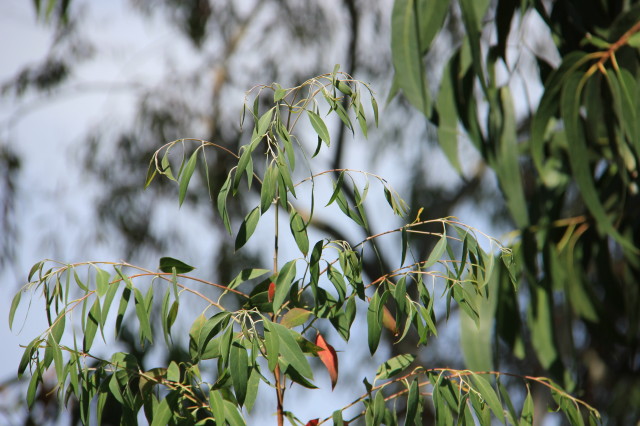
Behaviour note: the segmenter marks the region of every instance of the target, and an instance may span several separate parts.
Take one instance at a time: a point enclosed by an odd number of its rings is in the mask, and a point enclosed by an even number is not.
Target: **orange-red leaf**
[[[305,426],[315,426],[319,424],[319,419],[317,418],[308,421]]]
[[[320,359],[328,370],[331,379],[332,385],[332,389],[335,388],[338,378],[338,359],[337,354],[333,347],[327,343],[323,337],[318,333],[315,343],[318,347],[322,348],[324,350],[319,351],[318,355]]]
[[[268,289],[268,301],[271,302],[272,302],[274,298],[275,292],[276,287],[274,282],[271,282]]]
[[[382,322],[383,326],[393,333],[394,336],[397,336],[398,334],[397,324],[394,317],[386,306],[383,306],[383,315]]]

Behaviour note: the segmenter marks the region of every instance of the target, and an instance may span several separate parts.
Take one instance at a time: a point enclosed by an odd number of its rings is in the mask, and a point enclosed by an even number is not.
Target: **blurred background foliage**
[[[160,20],[184,41],[184,51],[169,59],[160,81],[126,81],[102,88],[76,80],[75,70],[101,56],[108,47],[96,43],[82,20],[91,3],[80,0],[36,0],[34,25],[47,26],[51,39],[50,49],[39,62],[27,65],[2,84],[2,98],[15,104],[14,121],[31,111],[23,105],[44,102],[81,90],[122,90],[133,95],[135,116],[129,123],[79,123],[85,136],[74,145],[75,159],[82,159],[83,175],[99,187],[89,204],[96,224],[74,243],[82,254],[93,241],[108,242],[118,257],[145,263],[163,253],[192,253],[212,279],[224,282],[240,267],[265,256],[259,252],[237,255],[213,211],[207,187],[194,181],[182,208],[207,225],[207,243],[188,241],[176,226],[160,226],[163,205],[175,202],[175,188],[163,180],[141,191],[150,156],[162,143],[183,137],[197,137],[221,143],[233,151],[246,141],[238,126],[243,92],[256,84],[278,82],[286,87],[331,70],[334,64],[389,97],[380,128],[364,143],[352,139],[349,130],[335,123],[332,138],[337,146],[331,158],[323,158],[327,168],[352,167],[356,157],[360,168],[392,170],[396,187],[412,207],[411,218],[423,207],[422,220],[455,214],[491,226],[493,233],[514,248],[520,269],[519,299],[504,299],[505,277],[495,277],[494,297],[483,311],[488,324],[479,331],[461,322],[463,355],[449,348],[459,334],[452,326],[431,350],[419,353],[422,364],[497,370],[552,377],[600,410],[608,424],[631,424],[640,419],[640,295],[638,161],[640,154],[640,101],[638,31],[640,4],[634,1],[523,0],[519,1],[342,0],[322,1],[264,0],[236,2],[212,0],[129,0],[122,8],[144,20]],[[21,155],[7,130],[0,140],[1,229],[0,265],[11,266],[20,244],[40,244],[22,240],[14,205],[26,188],[20,185]],[[28,414],[15,404],[6,415],[22,424],[39,424],[58,415],[53,394],[41,393],[36,409]],[[212,152],[209,161],[213,189],[219,188],[228,172],[224,157]],[[315,229],[334,238],[352,238],[352,230],[318,218]],[[380,247],[381,259],[365,259],[370,276],[375,276],[398,256]],[[543,391],[533,389],[537,407],[544,410],[551,397]],[[388,340],[389,350],[398,354],[416,350],[410,341],[395,346]],[[241,218],[247,213],[242,199],[229,207],[231,216]],[[122,338],[127,351],[136,351],[135,338]],[[425,256],[432,247],[412,247],[418,256]],[[21,384],[9,378],[2,386],[3,391]],[[178,349],[170,358],[183,356]]]

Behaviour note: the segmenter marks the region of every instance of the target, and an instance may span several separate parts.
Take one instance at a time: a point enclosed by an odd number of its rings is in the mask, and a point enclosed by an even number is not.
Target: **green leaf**
[[[158,405],[154,407],[153,414],[153,419],[150,426],[164,426],[170,424],[170,421],[173,417],[173,409],[170,407],[169,402],[170,398],[163,398]]]
[[[458,116],[456,112],[452,78],[448,63],[442,75],[441,84],[436,103],[438,114],[438,126],[437,131],[439,144],[443,152],[456,171],[461,175],[462,172],[458,157]],[[433,3],[441,3],[439,2],[430,2]]]
[[[266,134],[271,124],[272,120],[273,114],[275,107],[270,109],[261,116],[258,121],[256,131],[260,138]],[[254,143],[252,140],[252,146]]]
[[[238,342],[232,342],[230,356],[229,355],[231,377],[235,392],[235,395],[239,405],[242,406],[244,403],[247,391],[247,385],[249,378],[249,360],[247,350]]]
[[[417,4],[418,8],[418,14],[417,14],[420,36],[420,48],[423,53],[427,52],[432,42],[437,34],[442,28],[449,8],[450,2],[446,0],[437,1],[423,0],[418,0]]]
[[[519,423],[521,426],[530,425],[534,425],[534,405],[532,397],[529,389],[527,386],[527,395],[524,402],[521,414]]]
[[[85,326],[83,344],[83,352],[89,352],[93,342],[101,320],[101,316],[100,301],[96,298],[88,314]]]
[[[344,422],[341,410],[335,410],[332,415],[332,419],[333,423],[334,426],[344,426]]]
[[[379,118],[378,105],[376,100],[374,96],[372,94],[371,99],[372,108],[374,113],[374,119],[376,127],[378,126],[379,120],[378,121]]]
[[[374,398],[373,405],[373,423],[377,425],[382,423],[385,413],[385,408],[386,410],[384,395],[380,389],[376,394]]]
[[[278,365],[279,351],[279,341],[278,334],[269,327],[269,323],[265,322],[265,329],[264,334],[265,344],[267,352],[266,356],[268,363],[268,367],[270,371],[274,371],[275,367]]]
[[[415,0],[396,0],[392,9],[391,32],[391,44],[392,56],[395,73],[393,83],[402,89],[404,95],[411,104],[426,116],[430,116],[430,102],[426,80],[426,74],[424,69],[418,24],[418,16]]]
[[[19,290],[15,295],[12,300],[12,301],[9,313],[9,328],[12,329],[13,322],[16,310],[19,305],[21,299],[22,291],[23,290]]]
[[[124,288],[119,304],[116,321],[115,331],[117,336],[119,334],[121,327],[122,322],[124,318],[130,297],[132,291],[128,288]]]
[[[580,116],[581,100],[581,73],[575,73],[569,77],[563,89],[561,97],[561,111],[569,145],[568,156],[574,177],[583,199],[589,210],[596,220],[598,228],[601,233],[610,235],[624,247],[635,251],[637,250],[629,240],[621,236],[610,220],[598,196],[598,192],[591,172],[589,152]]]
[[[533,299],[530,306],[528,323],[531,331],[531,341],[538,358],[542,366],[547,370],[554,362],[558,356],[554,339],[554,333],[555,327],[552,315],[553,310],[552,305],[552,301],[544,288],[537,285],[534,289]]]
[[[96,268],[96,291],[99,297],[101,297],[105,295],[107,291],[109,286],[109,282],[110,274],[107,272],[97,267]]]
[[[152,158],[149,164],[145,180],[144,189],[146,189],[151,183],[155,177],[157,173],[157,170],[155,162],[157,160],[154,158]]]
[[[261,191],[261,202],[260,207],[262,215],[269,209],[274,200],[276,192],[276,186],[278,178],[278,169],[270,164],[265,172],[263,180]]]
[[[134,288],[135,308],[136,313],[140,326],[140,335],[141,343],[146,339],[149,343],[153,343],[153,334],[151,330],[150,321],[150,314],[147,310],[145,300],[141,292],[136,288]]]
[[[214,418],[217,424],[225,425],[225,418],[224,401],[220,390],[210,390],[209,395],[209,405],[211,409]]]
[[[423,267],[426,269],[432,266],[441,259],[443,255],[447,245],[447,239],[446,232],[443,232],[440,239],[431,252],[428,258]]]
[[[251,183],[252,174],[248,173],[253,170],[253,163],[251,155],[252,153],[248,147],[244,146],[244,150],[240,156],[233,180],[233,187],[232,185],[234,195],[236,194],[239,184],[243,174],[247,171],[248,179],[248,186],[250,189]]]
[[[419,398],[419,389],[418,380],[414,379],[409,387],[409,390],[407,400],[407,405],[405,425],[419,424],[416,421],[416,416],[419,412],[418,406],[420,401]]]
[[[286,94],[286,90],[280,87],[278,87],[274,92],[274,102],[278,102],[284,98]]]
[[[37,367],[34,371],[29,383],[27,391],[27,405],[30,409],[32,407],[35,401],[36,393],[38,385],[41,381],[41,368]]]
[[[493,335],[495,319],[495,309],[493,300],[489,300],[479,295],[466,292],[464,296],[470,298],[477,309],[478,317],[468,315],[460,315],[460,343],[463,355],[467,368],[476,371],[490,371],[493,367]],[[489,292],[492,296],[494,291],[490,288]]]
[[[342,275],[338,270],[329,264],[327,267],[327,272],[329,279],[332,283],[338,292],[339,300],[340,301],[344,300],[346,293],[346,284]]]
[[[228,174],[226,179],[219,192],[217,199],[217,207],[220,215],[223,221],[225,227],[230,235],[232,234],[228,212],[226,205],[228,195],[231,188],[232,179],[231,179],[233,171]]]
[[[180,181],[179,188],[179,205],[181,206],[183,203],[189,183],[195,169],[197,161],[198,150],[195,150],[192,154],[183,170],[182,171],[179,177]]]
[[[224,400],[225,413],[225,417],[230,426],[245,426],[246,424],[241,414],[235,404],[229,401]]]
[[[257,397],[260,381],[261,375],[256,368],[252,368],[247,385],[247,391],[244,404],[247,411],[249,413],[252,409]],[[258,349],[255,350],[258,352]]]
[[[237,250],[244,246],[254,232],[256,228],[258,222],[260,218],[260,208],[256,207],[247,215],[241,225],[236,238],[235,245],[235,250]]]
[[[307,232],[307,226],[302,218],[298,212],[293,208],[291,208],[290,219],[290,228],[293,236],[298,247],[305,257],[306,257],[309,250],[309,240]]]
[[[504,423],[505,421],[504,412],[502,408],[502,405],[495,391],[487,378],[481,375],[477,374],[472,374],[471,377],[472,381],[479,391],[482,397],[486,402],[493,413],[500,422]]]
[[[472,62],[473,68],[478,78],[485,93],[488,91],[483,69],[483,64],[485,63],[482,59],[480,42],[482,29],[480,22],[483,16],[478,16],[478,6],[482,3],[477,0],[461,0],[460,5],[463,20],[469,41],[469,46],[471,50]]]
[[[376,291],[370,301],[367,312],[368,338],[368,346],[372,355],[376,352],[380,339],[382,327],[382,310],[380,306],[380,297],[378,291]]]
[[[314,129],[320,138],[330,147],[330,135],[326,125],[319,115],[312,111],[307,110],[307,114],[312,125]]]
[[[296,273],[296,261],[293,260],[286,263],[279,272],[275,283],[276,287],[273,299],[273,312],[278,312],[288,293]]]
[[[403,371],[415,360],[415,356],[411,354],[403,354],[394,357],[385,362],[378,367],[375,378],[377,380],[385,380],[394,376],[399,373]]]
[[[311,314],[311,312],[305,309],[301,308],[294,308],[284,314],[280,322],[280,324],[288,328],[293,328],[300,325],[304,324],[307,320]]]
[[[175,267],[175,273],[180,274],[184,274],[189,272],[195,269],[194,267],[187,264],[179,260],[169,257],[161,257],[159,265],[159,270],[165,273],[172,273]]]
[[[241,284],[252,279],[259,277],[271,271],[267,269],[253,268],[243,270],[231,281],[227,287],[230,289],[235,289]]]
[[[283,359],[301,375],[310,379],[313,379],[313,374],[309,364],[298,344],[296,340],[297,333],[277,323],[269,323],[270,331],[274,331],[278,335],[280,346],[280,352]]]
[[[54,338],[52,334],[48,336],[47,342],[48,346],[52,349],[54,366],[58,383],[64,383],[65,379],[65,365],[63,361],[62,351],[61,350],[58,343]]]
[[[498,388],[501,398],[504,404],[507,408],[506,415],[507,417],[507,421],[509,424],[518,425],[517,415],[516,414],[515,409],[512,402],[507,389],[501,382],[497,376],[496,380],[496,384]]]

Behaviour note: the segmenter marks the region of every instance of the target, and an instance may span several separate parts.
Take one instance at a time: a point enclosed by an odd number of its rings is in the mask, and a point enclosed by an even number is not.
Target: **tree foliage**
[[[435,221],[419,219],[356,243],[322,238],[310,246],[308,226],[320,209],[316,204],[315,181],[337,176],[325,209],[335,203],[342,214],[366,230],[370,226],[364,209],[371,179],[379,185],[395,215],[404,216],[408,207],[386,181],[378,176],[352,170],[313,171],[314,158],[330,141],[323,115],[334,113],[351,129],[354,117],[366,134],[367,114],[363,105],[367,96],[377,122],[377,103],[368,87],[335,69],[332,73],[314,78],[288,90],[276,84],[255,88],[255,101],[246,109],[254,123],[251,140],[235,154],[219,144],[205,141],[178,140],[160,147],[150,162],[146,186],[159,174],[176,181],[181,205],[200,158],[206,164],[206,149],[213,146],[237,160],[217,194],[218,214],[231,235],[235,234],[236,251],[249,242],[262,218],[274,215],[274,268],[246,268],[228,283],[209,282],[190,275],[194,268],[175,258],[161,258],[158,272],[121,262],[92,262],[69,265],[43,260],[32,267],[25,290],[41,293],[49,327],[26,346],[17,374],[32,373],[26,398],[31,406],[49,368],[55,369],[55,389],[61,401],[78,400],[81,423],[89,424],[93,416],[101,421],[108,399],[115,400],[122,410],[121,424],[135,423],[141,410],[150,424],[244,424],[243,411],[251,411],[263,382],[277,395],[276,421],[303,424],[293,408],[285,407],[285,393],[293,385],[311,389],[318,387],[308,358],[318,356],[328,371],[333,388],[339,379],[339,356],[322,332],[329,326],[347,343],[359,309],[367,312],[363,319],[371,356],[376,352],[385,327],[399,343],[411,332],[423,347],[438,333],[435,311],[442,297],[447,318],[453,304],[477,326],[480,322],[480,306],[494,291],[514,299],[516,285],[512,252],[491,238],[451,218],[436,220],[441,230],[433,233],[425,227]],[[492,421],[532,424],[534,412],[528,385],[534,382],[551,390],[558,408],[573,421],[599,422],[599,412],[575,398],[550,379],[507,374],[518,379],[527,396],[515,407],[499,372],[462,370],[420,365],[412,353],[389,358],[377,370],[372,384],[364,377],[364,393],[342,409],[306,424],[346,424],[362,417],[367,424],[396,424],[404,417],[405,424],[421,424],[425,396],[430,396],[437,423]],[[92,351],[97,338],[110,344],[111,323],[117,337],[124,322],[136,322],[138,345],[146,350],[162,345],[169,353],[177,337],[171,331],[178,315],[185,310],[191,324],[186,358],[156,368],[144,369],[135,354],[117,350],[105,358]],[[372,242],[388,233],[402,234],[398,267],[369,282],[362,279],[363,259]],[[238,225],[226,212],[227,199],[254,185],[260,185],[260,201]],[[288,232],[281,232],[280,222],[289,223],[289,234],[301,256],[282,260],[278,250]],[[414,256],[408,240],[437,240],[427,259]],[[295,130],[305,114],[318,138],[313,148]],[[13,300],[9,319],[10,325],[21,300],[21,291]],[[310,201],[302,213],[301,191],[310,191]],[[272,107],[260,109],[260,96],[272,98]],[[158,343],[154,329],[160,325],[165,340]],[[303,166],[307,176],[296,182],[296,173]],[[156,298],[162,298],[159,314],[154,313]],[[485,252],[478,238],[486,240],[491,250]],[[404,410],[399,412],[396,400],[403,400]],[[346,414],[346,409],[356,406],[356,413]],[[329,110],[321,115],[321,104]],[[364,175],[363,184],[355,176]],[[236,299],[241,307],[232,308]]]
[[[639,274],[638,189],[640,56],[640,4],[633,2],[564,1],[548,3],[535,1],[480,1],[438,2],[399,0],[394,2],[392,40],[396,88],[438,128],[438,142],[454,166],[460,171],[457,146],[461,138],[470,142],[494,172],[515,229],[512,242],[519,280],[530,294],[521,308],[515,300],[497,302],[487,314],[499,338],[517,358],[525,357],[525,348],[531,348],[541,369],[571,388],[576,384],[589,387],[611,420],[629,423],[640,416],[638,394],[628,390],[638,387],[640,376],[636,359],[640,335],[640,300],[636,278]],[[535,62],[543,89],[541,97],[522,114],[516,114],[514,90],[527,53]],[[423,60],[431,52],[435,35],[456,32],[454,48],[449,51],[441,72],[428,77]],[[552,62],[539,48],[526,52],[531,31],[525,24],[534,17],[550,32],[548,47],[561,58]],[[440,79],[438,92],[431,96],[429,77]],[[472,350],[491,351],[489,337]],[[594,370],[595,362],[607,365],[604,377]],[[612,393],[600,393],[595,389],[605,382]],[[452,31],[451,22],[459,19],[459,26]],[[520,315],[523,310],[527,312],[523,324]]]
[[[421,342],[419,324],[414,321],[402,340],[381,330],[396,320],[395,290],[402,291],[396,258],[461,262],[465,242],[445,243],[459,237],[455,227],[461,225],[436,219],[469,202],[503,227],[513,227],[508,244],[513,257],[508,269],[490,262],[496,268],[483,293],[459,304],[452,289],[445,308],[434,301],[435,328],[444,334],[442,319],[460,311],[461,347],[466,365],[471,370],[516,373],[520,379],[501,373],[493,385],[507,420],[529,420],[533,405],[556,405],[565,412],[570,423],[579,423],[578,403],[556,388],[575,392],[603,413],[605,421],[625,425],[640,417],[638,356],[640,298],[636,278],[638,276],[638,2],[394,0],[391,20],[391,62],[395,71],[390,99],[403,99],[425,118],[426,131],[417,145],[422,152],[434,149],[427,141],[435,137],[452,167],[460,173],[460,183],[452,189],[440,187],[426,179],[425,170],[435,166],[425,155],[412,155],[403,169],[409,176],[410,218],[428,215],[421,231],[441,236],[418,238],[406,222],[392,233],[400,245],[377,243],[379,233],[366,219],[371,203],[357,203],[355,194],[365,199],[368,182],[379,183],[393,208],[403,208],[386,183],[376,177],[344,169],[344,137],[361,126],[357,109],[338,133],[311,107],[304,118],[322,141],[332,144],[332,171],[309,181],[315,186],[333,174],[332,203],[361,229],[369,249],[360,252],[362,280],[385,289],[365,295],[392,309],[382,309],[380,343],[390,346],[393,358],[379,367],[377,377],[404,385],[404,391],[375,382],[360,399],[375,419],[389,420],[384,399],[397,395],[407,402],[403,413],[409,419],[422,410],[424,419],[469,421],[468,409],[482,422],[473,392],[464,393],[473,384],[482,393],[481,385],[470,372],[459,370],[417,370],[423,380],[387,375],[407,365],[449,365],[450,353],[442,359],[433,351],[414,351]],[[247,150],[225,113],[224,88],[253,84],[255,81],[299,81],[309,70],[287,70],[281,54],[257,58],[258,67],[232,68],[251,27],[263,28],[261,54],[273,43],[273,31],[285,29],[288,41],[306,51],[328,49],[322,44],[342,33],[327,22],[348,17],[337,26],[347,32],[345,70],[377,81],[389,79],[383,43],[364,44],[381,32],[367,33],[367,23],[379,21],[378,3],[357,8],[354,0],[336,1],[337,16],[328,16],[319,2],[305,2],[305,8],[288,1],[258,1],[246,15],[224,1],[135,2],[136,7],[148,14],[166,12],[197,49],[220,38],[210,112],[194,111],[188,100],[168,94],[172,83],[142,96],[136,129],[126,129],[114,139],[119,168],[94,153],[111,140],[100,136],[88,138],[87,169],[98,175],[108,187],[97,209],[126,239],[125,259],[139,254],[142,247],[175,245],[177,236],[154,235],[148,214],[160,198],[175,195],[175,188],[161,183],[177,179],[180,204],[191,205],[206,202],[208,191],[197,190],[202,181],[210,181],[211,195],[222,217],[211,221],[216,227],[242,231],[225,242],[211,264],[226,289],[242,282],[242,253],[251,253],[251,246],[236,252],[232,249],[243,246],[270,204],[271,191],[281,185],[288,189],[305,176],[291,172],[291,186],[280,182],[282,164],[292,166],[286,149],[272,158],[271,167],[244,155],[243,174],[230,171]],[[86,47],[68,35],[74,32],[73,2],[56,0],[34,2],[41,20],[56,24],[56,43],[41,67],[25,68],[2,93],[15,90],[17,97],[33,90],[50,93],[73,78],[72,68],[86,55]],[[146,372],[149,340],[173,342],[165,366],[194,365],[187,342],[172,341],[171,329],[181,311],[170,295],[162,305],[140,284],[144,304],[132,299],[129,316],[137,315],[139,310],[164,317],[161,328],[152,316],[143,340],[134,322],[115,317],[119,342]],[[319,230],[328,234],[322,246],[330,241],[352,240],[318,214],[313,219],[292,195],[280,213],[289,218],[283,228],[292,233],[290,245],[298,248],[305,259],[296,261],[297,279],[304,274],[311,283],[310,265],[315,252],[309,239]],[[102,318],[105,277],[123,292],[121,278],[132,276],[132,288],[146,279],[126,265],[97,265],[106,272],[79,279],[87,288],[90,331]],[[140,198],[141,162],[147,163],[159,140],[170,140],[191,133],[193,116],[210,116],[208,136],[238,155],[211,148],[210,143],[185,139],[168,145],[155,158],[147,178],[158,172],[169,178],[152,184]],[[314,321],[309,305],[291,306],[291,295],[277,292],[277,279],[261,284],[267,303],[281,304],[281,322],[288,329],[301,328],[297,321]],[[357,299],[356,312],[366,312],[375,325],[376,312],[367,310],[362,300],[340,290],[347,286],[342,264],[324,270],[324,281],[333,297],[343,297],[345,316]],[[305,340],[325,349],[315,354],[299,344],[307,358],[318,357],[327,368],[334,386],[338,368],[325,327]],[[188,265],[170,258],[161,259],[159,271],[138,271],[154,278],[154,287],[176,268],[176,282],[210,296],[190,283]],[[14,182],[20,162],[12,147],[3,145],[0,159],[9,166],[4,180],[3,205],[10,212],[16,186]],[[416,139],[407,130],[413,122],[411,110],[392,118],[393,108],[386,109],[383,122],[398,122],[397,128],[384,137],[400,142]],[[37,265],[45,280],[68,279],[70,270],[94,269],[91,265]],[[4,215],[2,262],[15,238],[12,216]],[[271,86],[274,97],[257,103],[258,111],[267,112],[288,92],[280,86]],[[33,398],[47,400],[51,383],[41,382],[40,394],[33,394],[43,372],[37,370],[29,391]],[[414,405],[428,379],[432,388],[430,403]],[[475,166],[463,155],[466,145],[473,145],[481,160]],[[222,414],[235,390],[213,399]],[[106,397],[103,419],[120,413]],[[498,194],[487,189],[487,175],[494,176],[498,184]],[[263,20],[274,3],[279,10],[276,21]],[[548,386],[536,386],[532,377],[549,376]],[[412,273],[405,280],[410,298],[422,297],[411,292]],[[58,355],[41,348],[50,366]],[[128,394],[129,407],[140,407],[134,393]],[[266,333],[258,327],[257,340],[266,346]],[[252,366],[275,362],[258,356]],[[247,114],[257,116],[255,105],[247,105]],[[39,346],[47,345],[50,333],[44,333]],[[92,370],[105,356],[86,364]],[[518,293],[513,293],[510,282],[518,283]],[[242,343],[249,358],[253,349]],[[156,373],[169,384],[166,372]],[[313,55],[325,67],[320,53]],[[340,425],[341,413],[332,417]]]

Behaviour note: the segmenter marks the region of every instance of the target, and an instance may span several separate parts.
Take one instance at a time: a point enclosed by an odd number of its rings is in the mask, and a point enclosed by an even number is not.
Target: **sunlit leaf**
[[[332,385],[332,389],[334,389],[338,379],[338,357],[336,352],[334,348],[329,344],[326,341],[319,332],[316,337],[315,344],[323,349],[323,350],[318,353],[320,359],[327,369],[329,373],[331,380]]]
[[[304,256],[306,256],[308,252],[309,248],[309,240],[307,232],[307,225],[304,221],[300,215],[296,210],[292,208],[290,215],[290,228],[295,241],[298,247]]]
[[[312,126],[320,138],[329,146],[330,144],[330,135],[328,129],[326,125],[319,115],[312,111],[307,110],[307,114],[312,125]]]
[[[300,325],[304,324],[307,320],[311,314],[311,312],[305,309],[301,308],[293,308],[284,315],[279,323],[288,328],[293,328]]]
[[[181,206],[183,203],[189,183],[195,169],[197,161],[198,149],[192,153],[192,154],[182,171],[179,178],[180,179],[179,190],[179,205]]]
[[[392,9],[391,34],[392,57],[395,72],[394,83],[402,90],[404,95],[414,107],[427,116],[430,116],[430,101],[427,89],[426,76],[422,59],[422,51],[420,45],[420,36],[417,21],[417,9],[415,0],[396,0]]]
[[[415,356],[411,354],[401,354],[403,355],[398,355],[388,360],[379,366],[376,372],[376,380],[385,380],[390,378],[403,371],[415,360]]]
[[[270,330],[275,332],[278,335],[280,347],[280,353],[284,360],[301,375],[310,379],[313,379],[313,373],[307,360],[294,337],[294,332],[279,324],[271,323],[269,326]]]
[[[277,312],[286,298],[296,273],[296,261],[293,260],[286,263],[279,272],[275,284],[275,293],[273,297],[273,311]]]
[[[242,345],[237,342],[233,342],[231,346],[230,358],[230,371],[237,401],[241,407],[244,403],[247,391],[247,386],[249,378],[249,360],[247,351]]]
[[[235,244],[235,250],[237,250],[244,246],[254,232],[256,228],[258,222],[260,218],[260,208],[256,207],[247,215],[241,225],[236,237]]]

